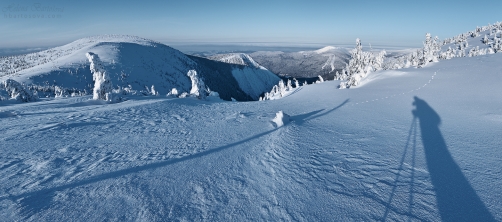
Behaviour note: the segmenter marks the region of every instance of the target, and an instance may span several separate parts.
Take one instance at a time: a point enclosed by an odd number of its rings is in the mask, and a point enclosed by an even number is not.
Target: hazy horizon
[[[169,45],[265,43],[275,43],[286,46],[311,44],[326,45],[353,45],[356,38],[360,38],[364,44],[410,47],[421,47],[426,32],[443,39],[454,36],[497,21],[498,17],[497,13],[477,13],[486,10],[486,4],[454,1],[433,1],[409,2],[397,1],[375,2],[349,2],[323,1],[309,2],[300,0],[282,1],[225,1],[211,2],[190,0],[161,2],[149,1],[127,4],[117,1],[63,1],[39,2],[32,0],[19,0],[0,3],[0,30],[4,30],[0,44],[0,48],[26,48],[59,46],[87,36],[110,34],[132,35],[154,40]],[[490,8],[500,8],[502,2],[490,2]],[[475,12],[476,16],[468,16]]]

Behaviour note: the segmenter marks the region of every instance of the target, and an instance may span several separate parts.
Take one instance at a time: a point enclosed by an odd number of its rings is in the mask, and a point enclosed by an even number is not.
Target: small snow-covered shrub
[[[176,88],[172,88],[172,90],[166,95],[169,97],[174,97],[178,96],[178,90]]]
[[[318,76],[319,80],[318,81],[322,83],[323,81],[324,83],[324,79],[319,75]]]
[[[63,97],[68,97],[69,95],[69,91],[64,88],[59,86],[55,86],[55,96],[56,98]]]
[[[154,84],[153,86],[152,84],[151,89],[150,91],[152,95],[157,96],[158,96],[158,93],[155,89]]]
[[[184,92],[182,93],[177,97],[180,98],[185,98],[190,95],[186,92]]]

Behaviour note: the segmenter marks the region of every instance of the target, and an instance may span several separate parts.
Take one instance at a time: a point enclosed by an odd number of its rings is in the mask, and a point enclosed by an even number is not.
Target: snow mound
[[[290,116],[282,111],[278,111],[280,112],[277,112],[275,117],[272,121],[277,128],[281,127],[289,123],[290,121]]]

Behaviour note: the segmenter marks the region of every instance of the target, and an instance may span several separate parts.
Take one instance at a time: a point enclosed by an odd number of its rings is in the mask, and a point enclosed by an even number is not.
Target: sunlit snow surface
[[[366,221],[370,220],[453,221],[463,220],[478,221],[502,220],[502,137],[502,53],[490,55],[441,61],[420,69],[414,68],[371,73],[366,82],[357,88],[340,90],[336,80],[302,87],[283,99],[259,102],[200,101],[193,98],[133,97],[123,102],[110,104],[89,100],[91,96],[53,99],[29,103],[0,103],[0,217],[2,221],[75,221],[132,220],[155,221],[177,220],[186,221],[237,221],[256,220],[269,221],[288,220],[311,221]],[[279,128],[275,127],[272,121],[279,110],[289,114],[291,122]]]

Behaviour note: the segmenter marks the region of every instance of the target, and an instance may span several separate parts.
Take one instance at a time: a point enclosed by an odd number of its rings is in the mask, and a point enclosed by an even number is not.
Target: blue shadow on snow
[[[461,171],[460,167],[456,163],[448,150],[447,146],[439,128],[441,121],[440,116],[423,100],[415,96],[413,104],[417,108],[411,112],[419,121],[422,140],[424,148],[428,171],[436,193],[436,197],[438,208],[442,221],[496,221]]]

